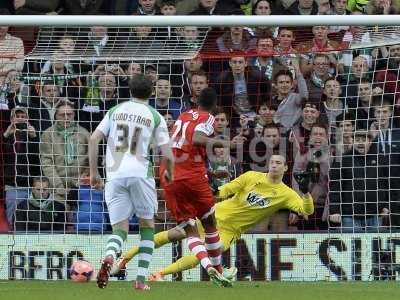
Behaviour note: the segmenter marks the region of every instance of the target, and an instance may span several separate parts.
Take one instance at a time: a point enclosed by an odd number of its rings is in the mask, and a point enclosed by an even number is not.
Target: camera
[[[321,150],[317,150],[313,153],[313,157],[316,159],[320,158],[322,155],[322,151]]]
[[[320,163],[318,159],[322,157],[322,151],[319,149],[312,152],[310,161],[308,163],[306,168],[306,172],[310,175],[310,181],[313,183],[318,183],[320,178]]]
[[[108,72],[112,72],[117,70],[118,69],[118,65],[114,64],[110,65],[106,65],[105,67],[105,71]]]
[[[23,122],[25,123],[16,123],[15,126],[17,130],[27,130],[27,123]]]
[[[256,127],[256,123],[255,120],[248,120],[247,127],[250,128],[255,128]]]

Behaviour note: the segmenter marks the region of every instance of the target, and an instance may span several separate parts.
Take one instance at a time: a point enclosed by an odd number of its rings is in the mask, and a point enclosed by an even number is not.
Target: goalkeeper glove
[[[294,174],[294,177],[297,182],[299,186],[299,190],[304,194],[307,194],[309,191],[310,177],[310,173],[308,172],[300,172]]]

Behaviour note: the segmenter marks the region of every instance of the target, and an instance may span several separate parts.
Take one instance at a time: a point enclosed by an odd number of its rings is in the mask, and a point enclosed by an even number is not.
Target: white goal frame
[[[156,26],[160,27],[165,26],[241,26],[293,26],[298,27],[302,26],[325,25],[339,25],[386,26],[400,26],[400,15],[315,15],[307,16],[293,15],[251,16],[168,16],[108,16],[48,15],[4,15],[0,17],[0,25],[5,26],[9,25],[16,26],[115,26]]]

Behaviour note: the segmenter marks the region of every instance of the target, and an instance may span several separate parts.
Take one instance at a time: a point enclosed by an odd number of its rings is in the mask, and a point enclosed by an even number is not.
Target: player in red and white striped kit
[[[214,131],[214,117],[209,113],[215,108],[216,100],[216,92],[211,88],[207,88],[202,91],[198,101],[199,108],[190,110],[181,114],[174,125],[172,139],[172,147],[175,159],[174,170],[174,181],[170,184],[161,176],[161,183],[165,191],[167,205],[177,222],[185,231],[188,237],[188,246],[191,251],[199,260],[203,268],[206,269],[211,279],[220,286],[231,286],[231,281],[222,276],[223,270],[221,263],[221,243],[214,216],[214,198],[208,182],[207,173],[205,164],[207,148],[210,152],[213,146],[228,147],[230,142],[212,138]],[[195,222],[196,218],[200,219],[205,231],[205,238],[204,243],[200,238]]]

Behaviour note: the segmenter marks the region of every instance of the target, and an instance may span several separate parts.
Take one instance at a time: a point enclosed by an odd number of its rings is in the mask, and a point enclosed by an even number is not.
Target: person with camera
[[[340,228],[342,232],[377,232],[380,228],[384,219],[389,217],[389,201],[387,175],[387,167],[382,165],[381,158],[372,142],[372,137],[368,131],[357,131],[354,135],[353,155],[347,155],[343,156],[342,160],[336,162],[332,165],[330,170],[329,193],[330,206],[329,219],[331,223],[340,224]]]
[[[304,229],[323,229],[327,226],[324,221],[326,221],[325,213],[328,192],[329,172],[329,154],[328,135],[327,128],[322,124],[314,124],[311,129],[309,144],[307,151],[304,153],[297,153],[294,160],[293,170],[293,174],[304,172],[310,176],[309,190],[314,200],[315,210],[314,220],[308,220],[306,217],[300,226]],[[289,217],[289,223],[292,224],[296,223],[297,218],[293,213]],[[301,191],[299,186],[296,180],[293,180],[293,189],[297,191]]]
[[[12,226],[14,217],[15,210],[19,202],[27,199],[29,191],[29,180],[30,176],[36,176],[40,174],[40,168],[38,152],[38,147],[39,137],[35,129],[29,122],[27,109],[25,107],[17,106],[11,112],[10,124],[2,135],[2,145],[3,161],[6,197],[6,214],[9,225]]]

